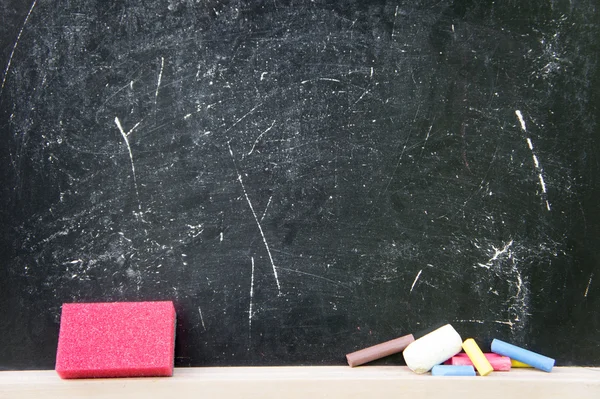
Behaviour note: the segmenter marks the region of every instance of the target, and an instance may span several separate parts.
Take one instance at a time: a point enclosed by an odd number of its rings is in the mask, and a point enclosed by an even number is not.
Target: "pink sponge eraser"
[[[75,303],[63,304],[55,370],[62,379],[81,378],[164,376],[172,376],[174,364],[174,351],[176,315],[173,303],[168,301],[154,302]]]

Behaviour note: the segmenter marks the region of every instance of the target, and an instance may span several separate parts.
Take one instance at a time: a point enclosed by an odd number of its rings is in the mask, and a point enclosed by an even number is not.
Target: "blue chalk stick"
[[[501,355],[507,356],[513,359],[527,364],[531,366],[550,373],[555,363],[554,359],[547,357],[525,349],[516,346],[494,338],[491,345],[491,351]]]
[[[473,366],[466,366],[444,365],[436,365],[431,369],[432,376],[475,376],[476,374]]]

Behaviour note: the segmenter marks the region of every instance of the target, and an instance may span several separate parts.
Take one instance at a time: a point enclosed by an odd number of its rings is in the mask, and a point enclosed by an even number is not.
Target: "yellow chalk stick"
[[[493,368],[475,341],[471,337],[463,342],[462,347],[481,376],[485,376],[489,374],[493,371]]]
[[[515,368],[531,368],[533,367],[529,365],[513,359],[511,359],[511,366]]]

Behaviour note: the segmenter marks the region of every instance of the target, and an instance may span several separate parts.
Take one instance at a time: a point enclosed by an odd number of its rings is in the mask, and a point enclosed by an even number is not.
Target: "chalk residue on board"
[[[512,238],[501,246],[490,245],[490,249],[486,251],[489,257],[487,261],[478,263],[476,267],[487,269],[491,273],[497,277],[498,281],[508,284],[508,290],[509,296],[506,302],[508,306],[508,320],[495,320],[494,323],[508,325],[514,333],[515,329],[522,330],[527,320],[528,314],[528,302],[529,292],[528,285],[521,272],[521,261],[517,255],[518,246]],[[490,287],[489,291],[497,295],[498,287]],[[464,322],[475,322],[475,320],[461,320]]]
[[[489,269],[500,256],[507,254],[507,252],[514,242],[515,241],[511,240],[501,249],[499,249],[493,246],[491,247],[494,251],[494,253],[492,257],[485,263],[478,263],[479,266],[485,268]],[[508,255],[510,258],[510,253]]]
[[[555,22],[556,33],[545,35],[538,40],[542,48],[542,54],[534,60],[535,63],[539,69],[537,75],[538,78],[549,79],[563,71],[571,65],[569,61],[566,57],[563,44],[561,42],[561,37],[560,30],[562,30],[561,25],[563,21],[559,20]]]

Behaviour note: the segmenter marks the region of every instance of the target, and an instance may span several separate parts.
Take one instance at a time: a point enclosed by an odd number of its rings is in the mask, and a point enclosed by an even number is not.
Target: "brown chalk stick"
[[[358,366],[377,359],[397,353],[401,352],[411,343],[415,340],[413,334],[409,334],[404,336],[369,347],[346,355],[347,360],[349,365],[352,367]]]

